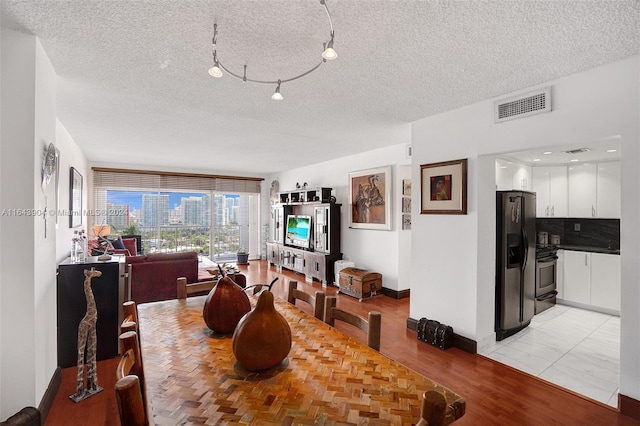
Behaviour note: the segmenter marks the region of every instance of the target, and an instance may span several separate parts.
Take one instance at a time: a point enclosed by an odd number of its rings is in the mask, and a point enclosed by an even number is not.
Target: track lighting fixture
[[[333,48],[334,35],[332,30],[331,37],[331,38],[329,42],[326,46],[322,54],[322,57],[326,60],[333,60],[337,58],[337,53]]]
[[[302,74],[285,79],[271,80],[260,80],[247,78],[247,65],[244,65],[244,71],[243,75],[234,73],[222,64],[217,55],[217,24],[214,24],[214,34],[212,39],[213,57],[213,65],[207,72],[212,76],[218,78],[223,77],[223,71],[232,76],[247,82],[266,84],[277,84],[275,92],[272,96],[272,100],[281,100],[284,98],[280,92],[281,83],[288,82],[298,79],[318,69],[324,62],[336,59],[338,55],[334,48],[334,36],[335,36],[330,13],[326,4],[326,0],[320,0],[320,3],[323,7],[327,15],[330,27],[330,38],[328,42],[323,44],[322,60],[316,65]]]
[[[271,98],[274,100],[282,100],[283,98],[283,97],[280,92],[281,80],[278,80],[278,84],[275,91]]]

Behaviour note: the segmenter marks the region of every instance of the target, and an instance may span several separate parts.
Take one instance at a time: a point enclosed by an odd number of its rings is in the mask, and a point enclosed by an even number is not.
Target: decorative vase
[[[254,309],[243,317],[238,324],[233,335],[232,342],[233,353],[241,366],[250,371],[258,371],[267,369],[275,366],[285,359],[291,348],[292,343],[291,330],[287,320],[274,308],[274,296],[271,291],[265,290],[260,295]]]
[[[203,317],[206,324],[213,331],[219,333],[229,333],[233,332],[241,318],[251,310],[250,302],[246,293],[230,277],[222,277],[209,293],[206,299],[203,310]]]

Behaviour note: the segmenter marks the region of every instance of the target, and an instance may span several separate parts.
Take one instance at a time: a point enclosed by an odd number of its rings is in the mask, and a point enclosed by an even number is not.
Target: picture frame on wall
[[[411,230],[411,215],[409,214],[403,214],[402,217],[402,229],[405,230]]]
[[[420,191],[421,199],[421,214],[467,214],[467,158],[458,160],[427,164],[421,165],[421,187]]]
[[[78,227],[82,225],[82,198],[83,176],[74,167],[70,167],[70,187],[69,224],[70,228]]]
[[[403,197],[402,200],[402,213],[411,213],[411,198],[409,197]]]
[[[391,230],[391,205],[392,201],[391,194],[392,166],[385,166],[383,167],[375,168],[353,172],[349,173],[349,203],[350,207],[349,218],[349,227],[356,229]]]
[[[402,194],[406,196],[411,196],[411,179],[403,179],[402,182]]]

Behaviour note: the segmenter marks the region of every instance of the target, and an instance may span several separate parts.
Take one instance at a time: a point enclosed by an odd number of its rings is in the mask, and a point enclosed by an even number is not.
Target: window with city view
[[[241,250],[251,253],[259,253],[258,206],[258,194],[241,194],[168,191],[139,191],[103,188],[96,191],[97,211],[104,214],[95,218],[95,225],[109,225],[111,229],[111,237],[126,235],[141,235],[144,253],[194,251],[216,262],[235,261],[237,252]]]
[[[248,253],[251,259],[261,255],[260,210],[260,195],[262,178],[139,170],[114,169],[93,167],[91,208],[95,209],[95,215],[88,218],[89,228],[99,232],[101,225],[108,225],[111,239],[118,236],[135,236],[141,238],[143,253],[195,251],[200,253],[203,262],[205,257],[215,262],[236,261],[238,252]]]

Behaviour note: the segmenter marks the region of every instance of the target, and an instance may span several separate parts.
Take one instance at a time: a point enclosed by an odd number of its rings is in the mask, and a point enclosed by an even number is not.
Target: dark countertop
[[[560,249],[575,251],[580,251],[596,253],[609,254],[619,255],[621,250],[617,249],[611,249],[599,247],[585,246],[569,245],[561,244],[557,246],[559,250]]]

